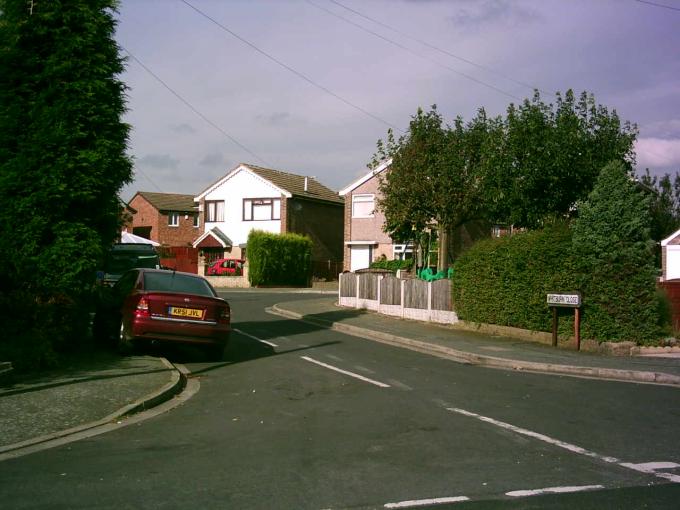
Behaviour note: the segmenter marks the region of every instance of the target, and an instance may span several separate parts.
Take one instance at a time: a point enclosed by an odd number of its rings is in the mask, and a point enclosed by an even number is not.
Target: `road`
[[[223,363],[206,363],[195,353],[175,353],[200,382],[200,391],[183,405],[151,419],[106,434],[0,463],[0,508],[224,508],[247,509],[496,508],[678,508],[680,481],[680,393],[675,388],[503,371],[470,366],[345,335],[265,313],[266,306],[305,296],[258,292],[234,292],[226,295],[232,304],[236,333]]]

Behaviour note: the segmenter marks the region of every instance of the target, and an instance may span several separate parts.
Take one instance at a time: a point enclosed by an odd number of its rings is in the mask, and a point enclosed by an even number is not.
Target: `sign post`
[[[552,309],[553,314],[552,331],[552,346],[557,347],[558,316],[558,308],[573,308],[575,312],[574,327],[574,334],[576,342],[576,349],[580,351],[580,309],[582,300],[580,292],[566,292],[561,293],[551,293],[547,294],[547,303]]]

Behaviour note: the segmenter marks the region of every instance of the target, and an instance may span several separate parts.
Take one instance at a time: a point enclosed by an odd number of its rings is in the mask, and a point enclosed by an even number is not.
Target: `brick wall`
[[[168,225],[168,212],[164,211],[160,212],[142,196],[138,195],[128,204],[137,211],[133,216],[132,225],[133,230],[138,227],[143,227],[150,228],[150,239],[163,245],[172,246],[190,246],[194,240],[202,234],[202,230],[193,226],[193,217],[192,213],[179,212],[179,226],[173,227]]]

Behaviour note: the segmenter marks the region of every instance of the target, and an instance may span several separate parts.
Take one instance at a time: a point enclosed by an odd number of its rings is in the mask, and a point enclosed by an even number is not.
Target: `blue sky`
[[[545,99],[553,99],[555,91],[593,92],[597,101],[639,126],[637,157],[639,171],[647,167],[655,174],[680,172],[680,0],[639,1],[627,0],[121,0],[116,41],[131,55],[122,78],[129,88],[127,121],[132,125],[130,152],[135,162],[135,181],[123,189],[122,198],[127,201],[137,190],[197,194],[242,161],[314,177],[338,191],[364,173],[379,140],[385,137],[389,125],[404,131],[417,108],[435,104],[448,121],[459,115],[469,120],[481,106],[494,115],[503,113],[509,104],[531,96],[533,86],[541,90]]]

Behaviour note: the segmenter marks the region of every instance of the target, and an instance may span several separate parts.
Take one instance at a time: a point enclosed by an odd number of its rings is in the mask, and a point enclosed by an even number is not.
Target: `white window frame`
[[[352,218],[373,218],[375,210],[375,194],[357,194],[352,196]],[[366,214],[359,214],[357,211],[357,204],[368,204],[372,204],[372,208],[370,213]]]
[[[168,226],[171,227],[179,227],[179,212],[169,212],[168,215]]]
[[[243,213],[242,217],[243,221],[275,221],[280,220],[280,215],[281,209],[280,198],[243,198]],[[265,215],[261,217],[257,217],[257,212],[261,213],[265,211]],[[268,208],[268,215],[266,212]]]

